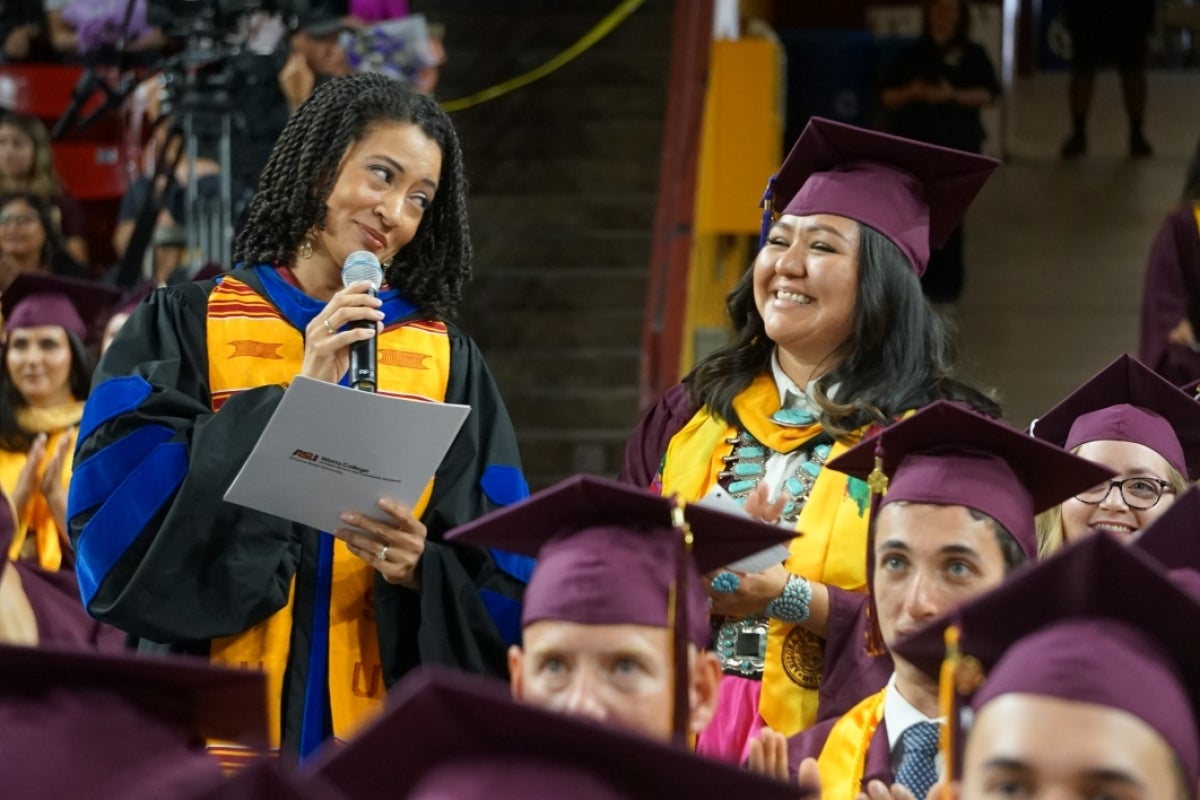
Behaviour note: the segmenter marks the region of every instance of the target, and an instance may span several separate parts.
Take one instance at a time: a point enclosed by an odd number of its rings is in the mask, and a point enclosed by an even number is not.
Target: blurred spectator
[[[980,111],[993,103],[1000,90],[994,67],[985,50],[969,38],[969,10],[965,0],[926,0],[923,4],[924,23],[922,36],[901,52],[883,75],[882,103],[892,112],[890,130],[901,136],[970,152],[980,153],[985,137]],[[961,224],[940,250],[933,251],[921,283],[926,296],[933,302],[953,302],[959,300],[964,284],[964,236]]]
[[[115,47],[122,37],[128,0],[44,0],[50,43],[67,61],[77,61],[88,53],[102,60],[112,60],[115,54]],[[150,52],[160,49],[166,41],[161,33],[147,24],[146,16],[146,0],[135,0],[127,31],[126,50],[131,53]]]
[[[1063,159],[1074,159],[1087,152],[1086,124],[1097,71],[1101,66],[1112,65],[1118,70],[1129,129],[1128,155],[1135,158],[1152,156],[1152,148],[1144,134],[1143,125],[1147,96],[1146,64],[1148,40],[1153,28],[1154,0],[1063,0],[1064,21],[1071,38],[1071,71],[1068,95],[1072,132],[1059,151]]]
[[[79,277],[87,277],[87,269],[72,258],[68,251],[49,203],[30,192],[17,192],[0,195],[0,291],[5,290],[20,273],[43,273]]]
[[[350,65],[340,40],[342,32],[349,29],[348,23],[341,17],[322,9],[318,9],[301,16],[296,30],[290,38],[290,50],[279,76],[279,84],[287,101],[289,114],[295,110],[311,93],[316,85],[331,78],[351,74]]]
[[[0,193],[27,192],[51,202],[56,229],[60,229],[68,251],[74,260],[82,264],[88,263],[86,218],[80,204],[66,193],[55,167],[53,152],[46,127],[39,119],[29,115],[13,112],[3,112],[0,116]]]
[[[374,22],[392,19],[404,18],[409,15],[409,5],[407,0],[350,0],[348,7],[350,15],[364,22]]]
[[[1187,386],[1200,378],[1200,345],[1196,333],[1200,326],[1200,141],[1187,170],[1181,203],[1163,222],[1154,240],[1147,262],[1141,318],[1141,331],[1138,355],[1142,362],[1178,386]]]
[[[0,63],[8,61],[54,61],[55,52],[51,46],[47,33],[46,17],[42,0],[4,0],[0,5]]]

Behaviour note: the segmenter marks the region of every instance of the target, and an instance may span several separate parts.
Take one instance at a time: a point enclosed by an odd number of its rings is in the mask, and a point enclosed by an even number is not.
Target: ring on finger
[[[730,572],[726,571],[720,573],[715,576],[712,582],[712,590],[719,593],[731,593],[738,590],[740,583],[738,576]]]
[[[326,318],[323,322],[325,328],[330,335],[336,335],[336,330],[332,327],[328,318]]]
[[[389,545],[382,545],[376,556],[377,561],[386,561],[387,554],[389,550]]]

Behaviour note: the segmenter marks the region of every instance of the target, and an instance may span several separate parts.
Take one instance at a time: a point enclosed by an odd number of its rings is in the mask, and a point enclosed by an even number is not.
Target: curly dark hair
[[[918,278],[897,246],[876,230],[860,223],[860,266],[853,333],[829,358],[837,365],[816,381],[816,399],[821,408],[820,423],[832,435],[839,438],[868,423],[888,424],[901,413],[940,399],[959,400],[990,416],[1000,416],[999,404],[984,392],[952,377],[955,350],[949,324],[932,309],[922,294]],[[684,378],[693,407],[706,406],[731,424],[739,424],[732,401],[758,375],[769,370],[775,343],[768,337],[755,301],[752,266],[727,298],[727,309],[735,329],[735,341],[706,357]],[[836,401],[828,396],[829,388],[838,385]]]
[[[3,367],[0,371],[0,450],[24,453],[32,446],[36,434],[23,428],[17,421],[17,410],[27,407],[28,403],[13,382],[7,366],[8,340],[0,346],[0,363]],[[84,345],[74,333],[66,331],[68,343],[71,353],[71,365],[69,373],[69,384],[72,395],[78,400],[85,400],[89,394],[92,375],[92,361]]]
[[[387,282],[425,314],[441,318],[452,314],[462,298],[463,289],[470,276],[472,251],[470,240],[463,159],[457,134],[448,116],[430,97],[412,92],[394,80],[375,73],[360,73],[324,82],[294,113],[280,136],[260,176],[258,188],[234,245],[235,262],[288,264],[309,230],[324,227],[328,210],[325,204],[336,182],[342,158],[349,147],[366,136],[372,125],[382,122],[414,123],[442,150],[442,170],[437,193],[422,218],[413,240],[396,255],[386,272]]]

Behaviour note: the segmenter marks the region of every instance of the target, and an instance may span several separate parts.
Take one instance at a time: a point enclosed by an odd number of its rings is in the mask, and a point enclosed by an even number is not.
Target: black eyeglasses
[[[1138,476],[1119,480],[1112,480],[1101,483],[1084,492],[1075,495],[1075,499],[1090,505],[1098,505],[1108,497],[1113,488],[1117,489],[1124,503],[1131,509],[1143,510],[1151,508],[1157,504],[1164,493],[1175,494],[1169,482],[1161,479]]]

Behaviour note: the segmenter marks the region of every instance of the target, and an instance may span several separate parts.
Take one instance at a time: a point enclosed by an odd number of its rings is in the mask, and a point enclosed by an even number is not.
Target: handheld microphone
[[[377,338],[373,335],[371,338],[351,344],[350,351],[349,384],[352,388],[374,393],[377,385]],[[383,280],[383,270],[377,257],[369,251],[355,251],[349,255],[344,263],[341,274],[344,288],[358,281],[366,280],[371,282],[370,296],[376,296]],[[376,322],[369,320],[351,322],[349,327],[360,328],[375,328]]]

